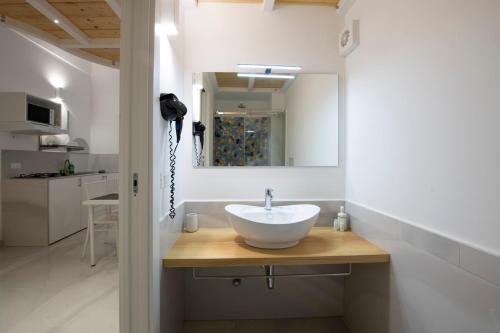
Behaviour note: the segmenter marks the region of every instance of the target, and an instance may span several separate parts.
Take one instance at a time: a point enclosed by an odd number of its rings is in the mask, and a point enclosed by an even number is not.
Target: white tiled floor
[[[83,245],[84,231],[48,247],[0,247],[0,333],[81,333],[85,332],[100,333],[118,333],[118,268],[114,244],[105,244],[106,235],[102,234],[97,237],[96,250],[97,266],[91,269],[87,255],[84,259],[80,257]]]
[[[186,321],[184,325],[184,333],[275,333],[281,333],[285,332],[290,333],[350,333],[340,317],[328,317],[326,318],[302,318],[280,319],[254,320],[201,321]]]

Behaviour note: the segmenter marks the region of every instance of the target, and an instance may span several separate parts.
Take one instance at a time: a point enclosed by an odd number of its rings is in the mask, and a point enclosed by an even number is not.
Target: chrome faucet
[[[265,210],[271,210],[272,206],[272,204],[273,194],[272,196],[273,189],[267,188],[265,190]]]

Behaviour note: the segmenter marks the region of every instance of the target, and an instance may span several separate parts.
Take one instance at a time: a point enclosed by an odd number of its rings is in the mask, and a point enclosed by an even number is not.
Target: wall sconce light
[[[54,89],[56,89],[56,97],[52,99],[55,103],[57,103],[61,104],[63,102],[63,98],[61,96],[61,92],[62,88],[58,88],[60,87]]]

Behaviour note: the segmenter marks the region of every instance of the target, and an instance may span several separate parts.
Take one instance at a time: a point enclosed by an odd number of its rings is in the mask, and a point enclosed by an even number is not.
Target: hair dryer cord
[[[169,218],[174,219],[176,215],[175,204],[175,168],[176,156],[175,154],[178,146],[178,142],[174,149],[173,142],[172,128],[173,130],[172,121],[169,124],[169,141],[170,163],[170,201],[169,199],[170,205],[170,209]]]

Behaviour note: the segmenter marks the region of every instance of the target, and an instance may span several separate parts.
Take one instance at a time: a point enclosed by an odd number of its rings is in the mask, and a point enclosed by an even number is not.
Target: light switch
[[[20,163],[14,162],[16,163],[11,163],[10,166],[11,169],[21,169],[22,166],[21,163]]]

